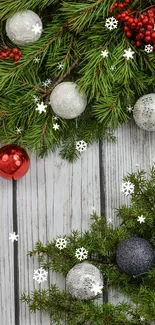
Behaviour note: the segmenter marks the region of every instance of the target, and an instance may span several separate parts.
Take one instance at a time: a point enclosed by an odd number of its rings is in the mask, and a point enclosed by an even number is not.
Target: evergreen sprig
[[[131,196],[131,202],[129,207],[125,205],[116,210],[117,215],[120,221],[120,226],[113,228],[106,224],[106,219],[102,217],[98,217],[95,213],[91,216],[92,222],[89,230],[82,233],[78,231],[73,231],[69,236],[64,236],[67,240],[67,247],[61,250],[56,247],[56,239],[46,244],[38,242],[33,250],[28,253],[31,257],[36,255],[41,266],[45,269],[54,271],[62,274],[65,278],[70,269],[79,262],[75,255],[75,250],[81,246],[88,250],[88,261],[98,267],[102,273],[104,278],[104,290],[107,291],[110,286],[130,297],[130,303],[121,303],[115,306],[109,303],[96,304],[96,300],[79,300],[72,297],[69,293],[59,290],[55,285],[51,285],[50,289],[46,290],[36,290],[30,295],[23,294],[22,301],[28,303],[30,310],[34,312],[37,310],[47,312],[56,325],[60,325],[62,320],[66,319],[66,325],[108,325],[121,325],[134,324],[138,325],[143,324],[147,325],[154,324],[155,316],[155,265],[153,265],[147,274],[134,277],[123,272],[119,268],[116,262],[116,251],[118,244],[133,236],[137,236],[148,240],[152,245],[155,250],[155,166],[150,171],[150,175],[146,175],[143,170],[127,175],[123,181],[130,181],[134,186],[134,192]],[[145,223],[140,224],[137,220],[139,215],[145,216]]]
[[[15,66],[9,59],[0,60],[0,94],[1,98],[0,115],[0,140],[6,143],[16,143],[33,151],[40,156],[46,155],[50,151],[60,147],[60,153],[62,157],[71,161],[75,160],[79,155],[74,142],[83,140],[89,144],[107,135],[112,141],[111,129],[115,129],[119,124],[128,122],[129,116],[126,106],[133,106],[138,98],[145,94],[155,92],[155,53],[146,53],[143,48],[135,49],[123,31],[123,27],[120,22],[118,28],[111,31],[105,27],[106,18],[110,17],[109,10],[113,4],[113,0],[88,0],[84,1],[62,0],[22,0],[0,0],[0,14],[1,24],[0,28],[1,48],[6,44],[11,48],[15,47],[6,36],[5,25],[7,19],[20,10],[30,9],[36,12],[42,19],[44,28],[41,38],[36,42],[27,46],[21,46],[20,50],[24,53],[19,64]],[[81,91],[87,95],[88,104],[84,113],[74,121],[58,119],[60,127],[56,132],[52,129],[54,112],[49,104],[46,112],[39,115],[35,110],[36,106],[31,95],[35,94],[42,101],[49,103],[49,96],[54,87],[62,81],[75,81]],[[131,1],[130,5],[131,9],[141,10],[155,4],[153,0]],[[135,52],[133,60],[125,60],[123,56],[124,50],[130,47]],[[52,84],[50,88],[44,89],[41,83],[48,78],[52,78]],[[106,49],[110,52],[108,58],[103,59],[100,52]],[[21,127],[23,131],[19,134],[15,131],[17,127]],[[40,59],[39,64],[34,62],[35,56]],[[62,69],[57,68],[61,62]]]

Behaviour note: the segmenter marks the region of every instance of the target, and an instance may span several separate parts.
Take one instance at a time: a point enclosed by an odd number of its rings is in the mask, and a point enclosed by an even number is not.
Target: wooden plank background
[[[105,214],[108,222],[115,226],[120,222],[116,219],[115,208],[124,203],[129,204],[129,199],[125,197],[120,191],[123,176],[138,169],[144,169],[148,171],[155,161],[155,133],[140,130],[133,121],[127,125],[121,126],[115,133],[117,139],[117,143],[111,143],[104,140],[100,144],[95,144],[89,147],[87,151],[82,153],[78,161],[72,164],[60,159],[58,153],[50,154],[44,159],[37,159],[34,155],[30,155],[31,167],[26,176],[16,182],[8,181],[0,178],[0,186],[1,194],[0,198],[1,210],[0,219],[1,223],[0,244],[0,286],[1,290],[0,301],[0,325],[51,325],[50,321],[47,315],[35,314],[30,314],[29,310],[27,305],[20,302],[18,299],[24,291],[29,292],[35,288],[39,288],[39,284],[33,280],[33,270],[39,268],[36,260],[27,256],[27,252],[32,249],[38,239],[44,242],[52,240],[58,235],[68,234],[74,229],[82,230],[89,229],[90,223],[90,214],[94,208],[98,214]],[[54,273],[50,275],[49,284],[53,282],[58,284],[60,288],[65,288],[65,283],[61,276]],[[114,303],[126,298],[111,289],[108,295],[108,299]],[[12,244],[9,240],[9,233],[16,230],[19,235],[19,241]],[[41,288],[47,287],[47,282],[41,284]]]

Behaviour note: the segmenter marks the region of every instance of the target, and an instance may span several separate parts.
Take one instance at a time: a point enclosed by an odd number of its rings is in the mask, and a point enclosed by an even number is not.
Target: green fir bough
[[[129,118],[127,107],[132,106],[139,97],[148,93],[155,92],[155,53],[145,53],[144,47],[136,48],[131,44],[131,40],[125,36],[122,23],[118,22],[118,28],[110,31],[105,25],[106,19],[113,15],[108,12],[114,2],[110,0],[78,0],[74,1],[56,0],[0,0],[0,17],[1,21],[0,32],[1,44],[1,51],[6,44],[11,50],[15,45],[7,38],[5,30],[6,20],[18,11],[29,9],[35,11],[43,21],[43,32],[40,39],[34,43],[20,48],[23,54],[17,66],[8,58],[0,61],[0,140],[6,143],[16,143],[35,152],[41,156],[47,154],[49,150],[54,150],[59,146],[61,156],[71,161],[77,159],[76,141],[83,140],[89,144],[106,136],[114,139],[111,134],[111,130],[116,128],[119,123],[127,122]],[[49,103],[49,97],[52,89],[62,81],[75,81],[78,85],[80,90],[87,94],[88,104],[84,113],[76,119],[69,120],[57,119],[60,127],[56,132],[53,128],[54,114]],[[129,5],[131,9],[138,11],[154,5],[154,1],[149,0],[131,1]],[[40,101],[48,105],[47,112],[40,114],[36,110],[36,105],[33,99],[33,95],[38,96]],[[134,59],[126,60],[123,56],[124,50],[129,48],[134,51]],[[53,79],[50,87],[45,89],[41,84],[48,78]],[[104,59],[100,53],[106,49],[110,54]],[[16,128],[22,128],[22,133],[17,133]],[[37,64],[33,61],[36,57],[40,60]],[[62,69],[58,68],[59,63],[63,65]]]
[[[43,312],[47,312],[56,325],[60,325],[61,321],[65,319],[67,325],[125,325],[134,324],[138,325],[142,324],[149,325],[154,324],[155,318],[155,263],[146,275],[133,276],[126,274],[119,269],[116,263],[116,251],[118,244],[133,236],[137,236],[148,240],[155,250],[155,167],[152,167],[149,177],[144,171],[139,171],[134,174],[130,174],[123,180],[132,182],[134,185],[134,192],[131,196],[131,203],[129,207],[125,206],[121,206],[116,212],[120,221],[120,225],[115,228],[109,227],[106,223],[105,217],[98,217],[95,213],[92,217],[92,223],[89,231],[81,233],[77,231],[73,231],[70,235],[64,237],[67,239],[67,247],[61,250],[55,246],[56,240],[49,242],[45,245],[39,241],[35,248],[29,253],[30,257],[36,255],[42,267],[47,270],[61,273],[65,278],[70,269],[76,264],[80,263],[75,256],[75,250],[80,247],[84,247],[88,252],[88,261],[92,263],[100,269],[104,278],[104,290],[108,292],[108,288],[112,286],[117,290],[130,297],[130,303],[121,303],[115,306],[110,303],[105,303],[97,305],[93,300],[78,300],[74,298],[68,293],[60,290],[53,284],[48,290],[36,290],[29,295],[23,293],[22,301],[28,303],[31,312],[39,310]],[[140,224],[138,221],[139,214],[145,216],[145,222]]]

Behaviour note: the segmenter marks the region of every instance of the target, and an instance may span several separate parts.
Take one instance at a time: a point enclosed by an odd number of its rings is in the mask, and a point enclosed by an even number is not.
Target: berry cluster
[[[122,21],[124,25],[123,27],[125,32],[126,36],[131,39],[131,43],[136,47],[139,47],[144,44],[149,44],[153,46],[153,50],[155,51],[155,8],[152,6],[144,11],[138,12],[132,11],[129,9],[123,10],[120,14],[120,11],[115,17],[116,19]],[[112,9],[111,7],[112,13],[115,9],[119,10],[126,6],[130,1],[131,0],[124,0],[124,3],[120,3],[116,2],[114,3]],[[123,5],[123,7],[121,6],[119,5]]]
[[[17,64],[20,59],[21,55],[22,57],[22,53],[18,48],[14,48],[10,51],[8,47],[9,46],[4,46],[2,51],[0,51],[0,60],[2,60],[8,58],[12,58],[14,59],[14,63]]]

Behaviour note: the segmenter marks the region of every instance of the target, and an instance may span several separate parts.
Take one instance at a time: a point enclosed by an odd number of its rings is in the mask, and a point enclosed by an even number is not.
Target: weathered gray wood
[[[15,325],[14,316],[14,257],[14,244],[9,239],[9,233],[13,233],[13,227],[12,204],[12,182],[4,179],[0,178],[0,206],[1,210],[0,217],[0,223],[1,227],[0,234],[0,324],[3,325],[10,324]]]
[[[80,158],[75,164],[71,164],[59,158],[58,154],[50,154],[46,159],[36,159],[34,155],[30,155],[31,163],[31,167],[26,176],[17,182],[17,194],[18,200],[17,205],[19,241],[19,272],[20,294],[23,292],[28,292],[40,286],[33,279],[33,270],[39,267],[37,260],[26,256],[27,252],[33,248],[36,241],[39,240],[46,242],[54,239],[58,235],[69,234],[74,229],[82,230],[89,229],[90,223],[90,214],[95,206],[97,214],[100,214],[100,190],[99,167],[99,152],[98,143],[89,148],[86,152],[82,153]],[[34,314],[30,314],[27,304],[20,303],[20,325],[50,325],[49,319],[46,315]],[[56,283],[61,289],[65,288],[65,280],[60,276],[50,272],[50,282]],[[41,288],[47,287],[48,282],[40,284]]]
[[[144,131],[137,127],[133,121],[126,125],[119,127],[115,133],[117,139],[117,143],[108,142],[104,139],[102,146],[102,157],[104,173],[105,198],[107,222],[111,223],[115,226],[119,224],[119,220],[116,217],[115,209],[124,204],[129,204],[130,200],[129,198],[124,196],[120,191],[123,177],[132,172],[143,169],[148,173],[151,167],[155,161],[155,132],[150,132]],[[112,290],[109,293],[109,298],[111,302],[116,303],[119,301],[126,299],[119,293]]]

